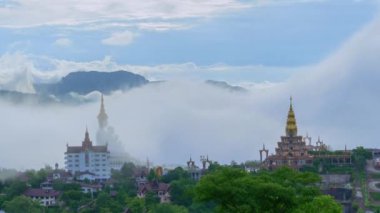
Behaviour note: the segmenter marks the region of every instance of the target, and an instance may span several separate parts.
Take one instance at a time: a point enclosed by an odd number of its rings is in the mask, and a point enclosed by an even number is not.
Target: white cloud
[[[72,45],[72,41],[70,39],[66,38],[59,38],[54,42],[54,46],[55,45],[63,47],[71,46]]]
[[[28,60],[28,59],[25,55],[18,53],[14,54],[5,54],[0,57],[0,90],[7,90],[20,92],[27,93],[35,93],[33,85],[32,73],[36,70],[34,66],[32,61]]]
[[[129,31],[123,31],[125,32],[120,32],[112,33],[110,37],[102,40],[102,43],[108,45],[118,46],[122,46],[129,45],[135,38],[136,36],[137,35]]]
[[[108,71],[124,70],[140,74],[151,80],[190,80],[194,81],[205,80],[219,80],[223,81],[227,80],[233,84],[248,85],[252,86],[258,83],[264,83],[263,88],[267,88],[269,84],[266,80],[270,79],[274,82],[282,81],[290,76],[308,69],[308,67],[297,67],[293,68],[281,67],[269,67],[258,65],[236,66],[232,66],[224,64],[218,64],[207,66],[200,66],[194,63],[168,64],[164,64],[151,66],[143,65],[119,64],[113,60],[110,56],[106,56],[104,59],[85,62],[81,62],[57,59],[43,56],[29,55],[18,53],[14,54],[6,54],[0,57],[0,58],[5,56],[11,60],[12,57],[19,61],[19,64],[24,64],[30,71],[34,82],[52,82],[57,81],[62,77],[73,71],[91,71],[96,70],[110,72]],[[37,69],[41,66],[44,69]],[[24,60],[20,61],[20,57]]]
[[[330,0],[257,0],[256,2],[255,0],[255,5],[258,6],[276,6],[280,5],[297,4],[303,4],[317,2],[326,2]],[[355,1],[357,0],[352,0]]]
[[[145,0],[147,1],[133,0],[126,1],[120,0],[110,0],[106,1],[88,0],[83,0],[79,2],[74,0],[64,0],[52,3],[48,0],[16,0],[13,7],[0,7],[0,26],[14,28],[32,27],[46,25],[72,26],[98,24],[110,24],[108,25],[131,23],[147,22],[147,20],[168,20],[209,17],[222,13],[242,9],[250,6],[249,4],[240,2],[236,0],[207,0],[203,1],[185,0]],[[178,29],[178,26],[172,26]]]
[[[177,30],[183,30],[188,29],[192,27],[192,25],[180,24],[176,23],[162,22],[144,22],[138,24],[138,28],[142,30],[157,31]]]
[[[142,160],[148,157],[157,163],[184,163],[190,155],[196,157],[202,154],[208,154],[214,160],[225,162],[232,160],[258,159],[258,150],[264,142],[272,154],[280,136],[284,131],[289,96],[294,95],[294,104],[300,135],[308,132],[315,138],[319,135],[335,149],[343,149],[346,143],[349,149],[362,145],[369,147],[379,147],[377,142],[380,116],[379,82],[380,78],[378,55],[380,51],[380,20],[378,19],[350,39],[336,52],[317,65],[304,68],[303,73],[297,73],[289,80],[265,87],[253,84],[253,93],[230,93],[202,83],[185,81],[177,81],[164,84],[155,84],[106,97],[106,105],[110,120],[129,153]],[[66,143],[79,144],[83,137],[84,127],[89,124],[91,136],[95,139],[96,119],[98,103],[72,107],[64,106],[41,107],[37,106],[10,106],[0,102],[2,110],[0,116],[8,122],[0,122],[0,129],[4,130],[2,136],[3,143],[0,152],[0,167],[37,167],[47,163],[63,162],[63,154]],[[144,66],[118,65],[109,58],[103,60],[88,62],[76,62],[48,59],[55,65],[53,77],[78,68],[106,70],[113,70],[117,68],[133,69],[145,73],[164,73],[169,69],[171,74],[182,73],[186,70],[192,72],[213,72],[218,73],[233,72],[232,67],[222,65],[202,67],[191,63],[178,65]],[[35,78],[44,76],[47,72],[37,70],[29,58],[21,57],[14,61],[9,54],[0,59],[0,67],[15,67],[7,71],[23,70],[26,66]],[[52,146],[52,138],[65,138],[56,140]],[[19,149],[27,146],[32,148]]]

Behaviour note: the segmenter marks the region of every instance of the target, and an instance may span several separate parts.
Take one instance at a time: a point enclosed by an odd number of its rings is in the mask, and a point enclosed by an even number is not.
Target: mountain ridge
[[[119,70],[117,71],[110,72],[94,71],[78,71],[72,72],[61,78],[58,82],[52,83],[35,83],[34,85],[35,93],[31,94],[8,90],[0,90],[0,98],[9,102],[17,104],[23,102],[48,104],[53,103],[78,104],[91,102],[97,99],[90,93],[99,92],[108,95],[116,91],[127,91],[127,90],[148,85],[161,84],[167,81],[149,81],[144,76],[123,70]],[[223,81],[207,80],[202,83],[230,92],[248,92],[245,88],[237,86],[233,86]]]
[[[140,75],[126,71],[121,70],[112,72],[90,71],[78,71],[70,73],[64,77],[59,81],[55,83],[45,84],[34,84],[37,93],[44,94],[49,94],[54,95],[58,97],[66,95],[72,92],[82,95],[88,94],[94,91],[98,91],[104,94],[109,94],[117,90],[122,90],[124,91],[133,88],[145,85],[150,82],[146,78]]]

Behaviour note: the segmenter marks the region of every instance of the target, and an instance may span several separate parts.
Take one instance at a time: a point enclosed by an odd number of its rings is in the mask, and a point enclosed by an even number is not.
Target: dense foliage
[[[30,199],[24,196],[18,196],[9,201],[6,201],[3,205],[4,209],[6,212],[17,213],[27,213],[25,212],[32,213],[38,213],[42,212],[42,208],[43,209],[38,202],[33,201]]]
[[[352,150],[352,157],[355,167],[360,170],[364,170],[364,169],[366,165],[366,161],[372,158],[372,153],[360,146],[355,149]]]
[[[217,204],[216,212],[267,212],[302,212],[302,209],[309,208],[304,204],[308,203],[316,208],[323,200],[324,209],[329,209],[329,212],[341,212],[341,208],[331,197],[325,196],[321,197],[320,192],[316,185],[320,180],[318,175],[311,173],[301,173],[285,167],[277,170],[271,173],[265,171],[253,174],[249,174],[240,169],[226,167],[217,170],[213,173],[208,175],[201,179],[195,190],[197,200],[205,202],[211,201]],[[318,208],[322,213],[323,209]]]
[[[147,175],[150,179],[170,184],[171,203],[160,204],[157,194],[151,192],[146,194],[145,198],[138,198],[136,194],[137,187],[135,181],[136,171],[140,170],[133,163],[127,163],[118,171],[112,171],[112,184],[106,184],[101,192],[90,194],[82,193],[79,183],[66,183],[58,181],[53,181],[53,188],[61,192],[57,206],[46,208],[26,197],[20,196],[29,187],[38,187],[45,179],[51,168],[25,172],[27,179],[11,179],[0,183],[0,208],[10,212],[46,212],[50,213],[67,212],[95,213],[122,212],[128,208],[133,213],[200,213],[223,212],[239,213],[258,212],[306,212],[341,212],[341,207],[331,197],[322,195],[316,183],[320,182],[320,178],[316,173],[300,172],[287,168],[282,168],[272,172],[263,170],[255,173],[249,173],[244,170],[244,165],[233,164],[232,166],[222,166],[214,162],[208,171],[199,182],[193,181],[187,171],[179,167],[170,171],[162,177],[157,176],[152,169]]]

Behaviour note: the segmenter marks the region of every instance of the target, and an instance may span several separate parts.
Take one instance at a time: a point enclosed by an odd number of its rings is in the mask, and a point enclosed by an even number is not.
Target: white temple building
[[[94,146],[90,140],[88,132],[86,128],[85,138],[81,146],[71,146],[67,145],[67,150],[65,153],[65,166],[66,170],[72,174],[76,178],[80,180],[87,179],[91,181],[104,181],[110,178],[111,174],[110,161],[110,153],[107,145]]]

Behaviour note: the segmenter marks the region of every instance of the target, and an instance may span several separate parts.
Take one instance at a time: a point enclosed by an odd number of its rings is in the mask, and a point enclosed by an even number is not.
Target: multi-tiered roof
[[[312,163],[313,156],[308,154],[308,150],[303,137],[298,135],[297,132],[298,131],[295,114],[293,108],[292,97],[290,100],[290,105],[288,113],[285,131],[286,135],[281,137],[281,141],[277,143],[277,147],[275,150],[276,153],[274,155],[270,155],[264,162],[266,166],[270,167],[274,167],[286,165],[291,167],[298,168],[306,164]]]

